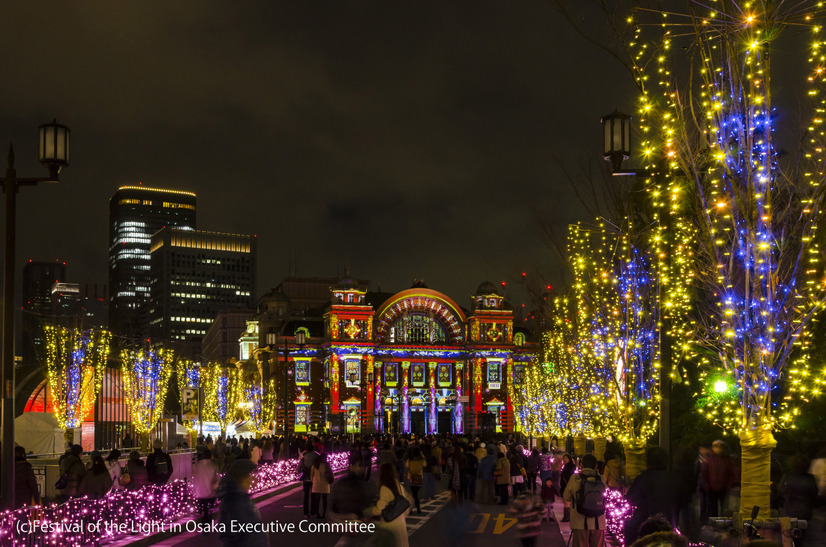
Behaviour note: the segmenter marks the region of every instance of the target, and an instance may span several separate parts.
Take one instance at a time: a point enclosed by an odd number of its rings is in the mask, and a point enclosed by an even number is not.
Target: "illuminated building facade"
[[[152,236],[151,241],[149,318],[150,322],[150,337],[153,343],[161,343],[191,357],[200,353],[203,339],[219,312],[228,309],[250,309],[255,291],[256,253],[256,236],[172,228],[166,227]]]
[[[147,303],[149,297],[150,265],[150,247],[152,235],[166,226],[184,229],[196,229],[196,197],[194,193],[174,190],[153,188],[142,186],[124,186],[119,188],[110,200],[109,251],[109,314],[110,330],[117,335],[134,339],[147,337],[149,319]]]
[[[533,357],[533,349],[526,339],[526,332],[514,327],[514,314],[501,289],[487,282],[479,286],[467,311],[447,296],[420,284],[396,294],[367,292],[365,284],[346,277],[330,289],[331,299],[319,322],[317,317],[280,316],[276,310],[289,308],[283,293],[272,294],[272,306],[264,301],[258,326],[260,347],[270,350],[257,353],[271,360],[269,370],[280,383],[286,378],[290,429],[297,432],[326,429],[336,432],[395,432],[419,434],[489,432],[511,432],[515,427],[510,391],[524,380],[525,367]],[[294,331],[305,326],[310,337],[303,347],[295,345]],[[284,369],[285,348],[288,361]]]

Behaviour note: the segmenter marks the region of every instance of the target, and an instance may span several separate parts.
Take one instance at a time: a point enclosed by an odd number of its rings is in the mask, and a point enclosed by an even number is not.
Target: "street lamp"
[[[613,113],[606,115],[602,119],[604,134],[604,159],[611,161],[614,174],[626,174],[620,173],[623,161],[628,159],[630,155],[630,123],[631,117],[615,109]]]
[[[631,117],[615,109],[613,113],[602,117],[604,141],[604,159],[611,162],[613,176],[620,176],[625,175],[656,178],[659,183],[662,179],[662,169],[638,169],[622,170],[622,162],[630,157],[630,125]],[[662,322],[661,329],[662,342],[661,348],[660,391],[659,435],[659,446],[670,455],[670,411],[671,379],[670,374],[672,362],[672,354],[669,334],[670,328],[670,318],[662,313],[663,307],[661,303],[660,316]],[[670,236],[668,223],[666,224],[666,237]],[[665,215],[664,222],[669,223],[670,215]]]
[[[40,182],[58,182],[58,176],[61,169],[69,164],[69,129],[55,121],[39,126],[38,146],[39,161],[49,170],[49,178],[18,178],[15,173],[13,144],[9,146],[8,163],[5,178],[0,179],[6,199],[3,305],[2,356],[2,374],[0,378],[0,386],[2,393],[2,446],[0,448],[0,476],[2,480],[1,491],[3,509],[12,510],[14,505],[14,410],[15,375],[14,366],[14,287],[15,255],[16,196],[19,187],[35,185]]]

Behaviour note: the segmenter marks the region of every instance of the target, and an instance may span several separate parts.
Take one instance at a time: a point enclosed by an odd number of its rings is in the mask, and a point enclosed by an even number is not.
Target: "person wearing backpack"
[[[563,499],[571,504],[570,517],[570,526],[572,534],[572,547],[605,547],[605,510],[604,499],[605,485],[601,477],[596,471],[597,463],[594,454],[586,454],[582,459],[582,468],[579,474],[574,474],[570,479],[563,494]]]
[[[146,468],[149,482],[156,485],[162,485],[166,483],[172,475],[173,469],[172,461],[170,456],[162,450],[162,440],[156,439],[153,443],[154,452],[147,457],[146,464]]]

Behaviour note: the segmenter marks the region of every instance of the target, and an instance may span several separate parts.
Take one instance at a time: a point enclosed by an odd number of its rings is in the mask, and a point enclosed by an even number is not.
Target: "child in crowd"
[[[542,485],[540,494],[542,502],[546,509],[546,515],[542,517],[543,522],[547,518],[548,521],[554,521],[553,510],[553,504],[555,500],[556,489],[553,484],[551,477],[547,477]]]

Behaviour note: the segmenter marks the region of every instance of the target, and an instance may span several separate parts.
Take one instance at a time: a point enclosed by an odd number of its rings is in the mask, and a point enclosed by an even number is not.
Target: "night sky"
[[[403,290],[417,277],[466,306],[470,295],[482,280],[513,282],[521,270],[543,277],[558,271],[555,257],[536,226],[550,222],[563,231],[567,223],[590,218],[574,196],[564,170],[600,169],[601,117],[616,107],[632,113],[636,95],[629,75],[611,56],[581,38],[549,2],[26,2],[5,3],[0,20],[0,148],[14,140],[19,176],[46,176],[36,159],[36,127],[54,117],[72,129],[72,165],[63,172],[60,184],[22,189],[18,202],[18,262],[65,259],[70,281],[107,284],[108,200],[119,185],[138,184],[194,191],[198,197],[198,228],[258,235],[259,295],[278,283],[294,261],[297,276],[340,276],[347,262],[354,277],[372,279],[372,289]],[[588,1],[570,2],[588,30],[600,33],[604,24]]]

